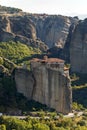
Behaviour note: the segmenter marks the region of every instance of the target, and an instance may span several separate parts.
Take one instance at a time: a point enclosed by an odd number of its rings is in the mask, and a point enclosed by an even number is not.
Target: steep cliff
[[[52,15],[54,16],[50,15],[52,16],[45,16],[45,17],[42,22],[42,19],[38,19],[37,24],[37,28],[36,26],[37,30],[37,36],[48,45],[49,49],[50,48],[54,46],[58,46],[62,48],[64,47],[65,42],[67,38],[67,36],[69,32],[69,28],[71,24],[71,22],[69,18],[68,17],[60,16]]]
[[[65,73],[63,66],[64,68],[64,61],[60,60],[59,59],[58,63],[56,59],[49,58],[48,62],[43,60],[37,61],[37,59],[33,62],[32,60],[31,64],[31,68],[32,72],[30,72],[27,70],[21,69],[17,69],[15,72],[15,77],[16,85],[18,92],[23,93],[29,100],[32,99],[46,105],[50,108],[54,108],[57,112],[68,113],[71,111],[72,96],[72,92],[70,84],[70,80],[68,72],[68,69]],[[55,61],[55,62],[52,61],[56,60]]]
[[[78,20],[75,18],[68,17],[59,15],[55,15],[37,14],[31,14],[22,12],[21,10],[15,9],[14,13],[10,11],[14,10],[12,8],[12,10],[8,8],[6,9],[0,13],[0,41],[8,41],[12,40],[15,41],[19,41],[31,46],[38,47],[43,50],[43,51],[53,47],[56,46],[59,48],[64,48],[69,32],[69,30],[72,24],[75,24]],[[4,11],[7,10],[9,11]]]
[[[77,25],[79,20],[78,17],[73,17],[75,18],[70,18],[71,24],[68,31],[67,37],[64,43],[64,47],[62,48],[59,46],[55,46],[51,48],[50,47],[47,51],[49,55],[50,52],[50,56],[54,57],[58,57],[65,60],[67,62],[65,63],[70,63],[70,44],[72,37],[72,35],[76,26]]]
[[[32,21],[28,19],[24,16],[16,15],[15,16],[12,14],[9,15],[11,16],[7,15],[4,14],[0,16],[0,41],[4,42],[7,41],[15,41],[15,42],[19,41],[28,45],[31,45],[32,47],[36,47],[41,49],[42,51],[46,51],[48,47],[47,47],[45,43],[40,40],[36,39],[36,30],[34,26],[33,22],[30,22]]]
[[[72,103],[71,97],[70,80],[69,78],[63,75],[57,71],[49,69],[45,69],[43,65],[42,68],[41,66],[38,73],[38,68],[33,71],[36,81],[36,85],[33,93],[33,99],[43,104],[45,104],[50,108],[54,108],[57,112],[68,113],[71,111],[71,101]]]
[[[70,55],[71,69],[73,72],[83,73],[87,73],[87,19],[83,20],[85,21],[80,21],[78,25],[76,27],[73,34],[71,43],[70,48]]]
[[[17,91],[24,94],[24,96],[28,98],[29,100],[32,99],[32,95],[34,83],[34,80],[32,72],[29,71],[25,69],[16,69],[15,72],[15,79],[16,83]]]

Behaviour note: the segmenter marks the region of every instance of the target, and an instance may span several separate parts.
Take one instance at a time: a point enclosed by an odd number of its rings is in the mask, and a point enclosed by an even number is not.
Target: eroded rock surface
[[[53,58],[49,58],[48,60],[44,60],[36,59],[32,60],[31,65],[32,72],[27,71],[29,70],[20,69],[16,70],[15,73],[15,77],[16,85],[18,92],[23,93],[28,99],[32,99],[46,105],[50,108],[54,108],[57,112],[68,113],[71,111],[72,95],[71,84],[70,86],[69,70],[66,68],[64,68],[64,62],[65,61]]]
[[[87,19],[83,20],[85,21],[80,21],[78,25],[76,27],[73,34],[70,48],[70,55],[71,69],[73,72],[83,73],[87,73]]]
[[[25,43],[25,44],[33,46],[38,47],[43,50],[43,51],[49,49],[47,48],[51,48],[55,46],[59,48],[64,48],[69,32],[69,30],[72,24],[76,25],[75,24],[78,20],[75,18],[68,17],[60,15],[55,15],[37,14],[33,14],[25,13],[21,11],[22,12],[10,13],[4,13],[4,12],[0,14],[0,41],[8,41],[12,40],[17,42],[18,41]]]

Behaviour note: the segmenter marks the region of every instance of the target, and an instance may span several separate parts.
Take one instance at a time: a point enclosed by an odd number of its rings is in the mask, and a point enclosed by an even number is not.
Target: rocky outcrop
[[[76,17],[73,18],[59,15],[55,15],[37,14],[33,14],[25,13],[20,10],[16,9],[13,14],[11,11],[13,11],[9,7],[10,11],[8,11],[5,9],[7,12],[2,12],[0,14],[0,41],[10,41],[12,40],[16,42],[19,41],[33,47],[39,48],[43,51],[47,51],[48,47],[49,49],[48,53],[52,53],[53,54],[52,56],[56,55],[55,56],[63,59],[69,63],[71,63],[71,70],[75,72],[86,73],[87,68],[86,65],[86,41],[87,30],[86,26],[87,24],[87,20],[81,21]],[[3,10],[2,9],[0,5],[1,11]]]
[[[42,19],[38,19],[37,24],[37,28],[36,26],[37,30],[37,36],[48,45],[49,49],[50,48],[54,46],[58,46],[62,48],[64,47],[65,41],[66,41],[69,30],[69,28],[71,24],[71,22],[69,18],[67,17],[62,16],[58,16],[54,15],[56,16],[46,16],[43,20],[42,22]]]
[[[36,84],[33,94],[33,99],[36,101],[41,102],[39,103],[45,104],[50,108],[54,108],[57,112],[68,113],[71,111],[71,94],[70,83],[70,79],[58,72],[54,70],[48,69],[46,69],[42,66],[43,67],[39,69],[39,73],[35,68],[34,73],[33,71],[36,80]]]
[[[53,46],[55,47],[50,48],[47,50],[48,54],[50,54],[51,57],[58,57],[65,60],[67,62],[65,63],[70,63],[70,44],[72,36],[73,33],[75,28],[78,23],[79,19],[76,17],[72,18],[70,18],[70,21],[72,21],[68,31],[69,31],[65,42],[64,43],[64,47],[62,48],[58,46]]]
[[[69,35],[69,30],[72,24],[75,24],[78,20],[75,18],[68,17],[59,15],[55,15],[37,14],[33,14],[25,13],[19,10],[18,9],[18,14],[17,12],[11,13],[11,12],[4,14],[6,13],[1,13],[0,16],[0,41],[7,41],[11,40],[16,41],[20,41],[28,45],[31,45],[32,47],[32,40],[35,47],[38,47],[43,50],[47,50],[49,48],[51,48],[55,46],[59,48],[64,48],[67,39],[68,33]],[[48,45],[48,48],[47,47]]]
[[[49,58],[48,62],[45,60],[39,60],[35,59],[35,60],[31,62],[31,66],[32,72],[29,71],[25,69],[16,69],[15,73],[15,77],[16,85],[18,92],[22,93],[25,96],[30,100],[32,99],[46,105],[50,108],[52,108],[56,110],[57,112],[61,112],[65,114],[71,112],[72,94],[72,93],[68,71],[67,68],[65,71],[64,68],[64,61],[60,60],[59,61],[55,59]],[[55,60],[57,62],[52,62]],[[49,62],[51,61],[52,63]]]
[[[85,21],[80,21],[78,25],[76,27],[73,34],[70,48],[70,55],[71,69],[73,72],[83,73],[87,73],[87,19],[83,20]]]
[[[15,42],[19,41],[26,44],[31,46],[34,47],[39,48],[43,51],[46,51],[48,48],[45,43],[40,40],[37,39],[36,33],[36,29],[34,24],[32,20],[31,20],[25,16],[19,16],[21,15],[15,16],[11,14],[11,16],[5,15],[1,15],[0,18],[0,41],[4,42],[7,41],[5,42],[10,41],[15,41]]]

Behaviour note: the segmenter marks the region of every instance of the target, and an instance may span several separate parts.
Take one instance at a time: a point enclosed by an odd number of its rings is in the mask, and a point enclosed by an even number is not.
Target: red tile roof
[[[59,63],[64,63],[64,60],[57,58],[50,58],[42,59],[34,58],[30,61],[33,62],[39,62],[52,63],[56,62]]]

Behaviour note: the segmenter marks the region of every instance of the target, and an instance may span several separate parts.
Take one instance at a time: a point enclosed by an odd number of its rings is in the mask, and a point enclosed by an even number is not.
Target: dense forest
[[[5,116],[1,116],[0,119],[0,130],[87,130],[87,112],[82,116],[78,117],[76,114],[75,117],[71,118],[67,118],[62,116],[63,115],[59,115],[59,118],[58,119],[54,118],[55,117],[51,115],[50,118],[46,119],[44,116],[44,115],[38,118],[32,118],[29,116],[24,119],[20,119],[13,117]]]

